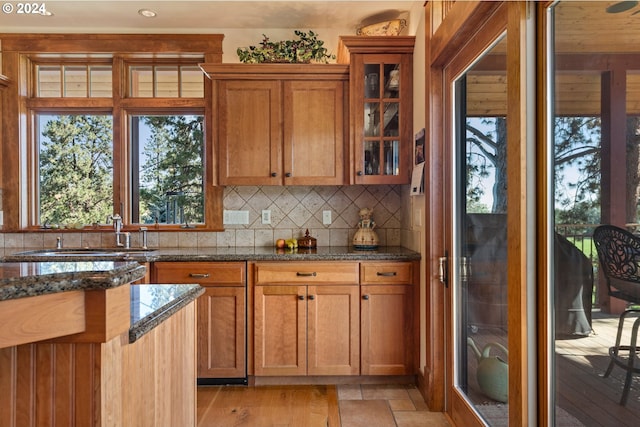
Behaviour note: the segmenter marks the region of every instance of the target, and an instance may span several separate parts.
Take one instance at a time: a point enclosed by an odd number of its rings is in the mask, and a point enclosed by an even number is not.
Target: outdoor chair
[[[597,251],[601,268],[607,283],[609,295],[627,302],[631,305],[640,303],[640,238],[621,228],[610,225],[601,225],[594,230],[593,238]],[[626,370],[626,376],[620,404],[624,406],[627,400],[633,374],[640,373],[640,367],[637,358],[637,335],[640,324],[640,317],[637,317],[633,323],[629,345],[621,345],[621,340],[625,319],[630,313],[640,313],[640,309],[628,308],[620,315],[615,345],[609,348],[610,362],[604,376],[605,378],[609,376],[615,364]],[[621,353],[627,353],[627,358],[622,357]]]

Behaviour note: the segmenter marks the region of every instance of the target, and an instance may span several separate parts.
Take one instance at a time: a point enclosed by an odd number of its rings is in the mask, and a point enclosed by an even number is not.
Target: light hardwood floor
[[[419,391],[412,385],[349,384],[334,386],[315,385],[279,386],[206,386],[198,387],[198,427],[361,427],[450,427],[443,414],[429,411]]]

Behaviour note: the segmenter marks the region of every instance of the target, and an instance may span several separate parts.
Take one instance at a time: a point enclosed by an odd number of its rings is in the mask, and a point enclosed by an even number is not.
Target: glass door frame
[[[478,21],[473,19],[473,10],[469,11],[465,23],[457,22],[456,35],[466,34],[467,43],[461,46],[447,45],[431,63],[431,68],[437,68],[442,74],[441,87],[431,87],[432,93],[443,95],[443,113],[442,144],[444,177],[443,218],[445,251],[451,253],[456,230],[453,221],[454,204],[451,195],[455,183],[453,163],[454,137],[453,82],[499,37],[507,31],[507,61],[509,121],[507,125],[508,155],[507,175],[509,180],[507,195],[509,209],[507,220],[509,261],[508,270],[509,390],[509,425],[536,425],[537,411],[536,367],[535,284],[535,208],[536,204],[535,171],[531,166],[535,164],[535,99],[532,82],[526,77],[535,75],[535,51],[531,53],[535,31],[535,5],[530,2],[502,2]],[[454,378],[455,336],[452,308],[453,294],[451,280],[456,280],[457,274],[450,261],[448,267],[449,286],[445,291],[445,393],[445,409],[456,425],[484,425],[483,421],[455,386]]]

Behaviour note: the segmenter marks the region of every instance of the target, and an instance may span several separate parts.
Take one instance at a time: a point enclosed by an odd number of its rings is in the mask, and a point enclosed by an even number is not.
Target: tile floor
[[[430,411],[417,388],[413,385],[400,385],[350,384],[348,385],[337,385],[341,426],[342,427],[451,427],[444,414]]]

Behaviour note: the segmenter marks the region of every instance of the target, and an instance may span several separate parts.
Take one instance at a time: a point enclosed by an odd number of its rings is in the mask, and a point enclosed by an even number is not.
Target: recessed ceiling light
[[[138,9],[138,14],[142,16],[147,18],[151,18],[156,17],[157,13],[153,11],[148,9],[140,9],[139,11]]]

